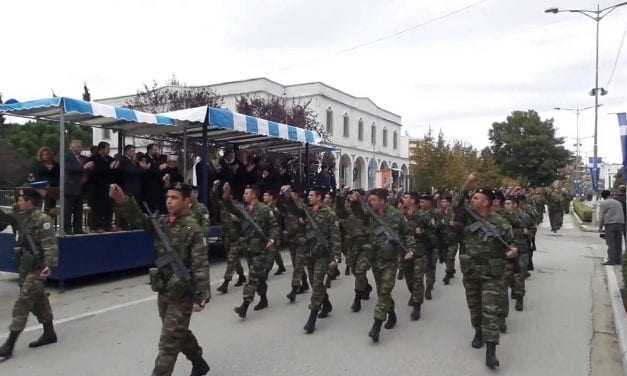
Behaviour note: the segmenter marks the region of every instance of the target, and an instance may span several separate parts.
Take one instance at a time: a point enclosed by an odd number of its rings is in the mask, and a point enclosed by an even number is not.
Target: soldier
[[[203,203],[198,200],[198,190],[197,186],[192,186],[191,197],[191,212],[194,218],[197,222],[203,231],[204,237],[204,243],[207,243],[208,233],[210,222],[210,216],[209,212],[207,208]]]
[[[240,218],[226,209],[224,202],[233,199],[232,193],[229,182],[225,183],[221,186],[221,181],[216,180],[210,195],[211,206],[219,209],[221,224],[221,230],[226,259],[226,266],[223,283],[216,290],[226,295],[228,291],[228,286],[235,271],[238,275],[238,279],[235,285],[237,287],[242,286],[246,281],[243,268],[240,259],[242,253],[243,241],[240,240],[240,235],[239,231],[241,226]]]
[[[135,228],[143,228],[154,233],[158,267],[150,270],[151,287],[158,295],[158,309],[162,324],[158,353],[152,376],[171,375],[179,352],[182,352],[193,364],[191,375],[206,375],[210,368],[202,356],[202,350],[193,334],[189,329],[192,312],[201,312],[212,297],[210,291],[209,264],[202,230],[191,212],[191,186],[179,183],[169,187],[166,196],[167,215],[162,215],[158,218],[151,218],[144,215],[134,198],[127,196],[119,186],[112,184],[110,188],[110,196],[115,204],[116,215],[124,219]]]
[[[424,229],[429,226],[428,217],[419,214],[417,204],[420,196],[416,193],[406,193],[403,198],[404,216],[407,223],[407,232],[409,237],[414,237],[415,241],[415,247],[401,257],[401,266],[408,289],[411,295],[409,300],[408,305],[413,307],[411,314],[411,320],[415,321],[420,319],[421,311],[421,306],[424,300],[425,286],[424,282],[426,265],[426,232]]]
[[[338,255],[337,262],[341,264],[341,246],[340,223],[338,217],[334,209],[335,205],[335,195],[331,192],[326,192],[323,199],[322,204],[323,207],[328,209],[331,215],[334,224],[338,231],[338,240],[335,244],[338,249],[336,253]],[[336,279],[340,275],[339,268],[335,267],[336,268],[329,268],[325,281],[325,285],[326,289],[331,288],[331,281]]]
[[[18,191],[18,201],[16,211],[11,215],[6,214],[0,210],[0,232],[10,224],[19,234],[16,246],[16,259],[18,263],[20,294],[14,305],[9,337],[0,348],[0,358],[9,359],[12,355],[15,344],[19,336],[24,329],[31,311],[43,326],[43,335],[37,340],[30,343],[29,347],[34,348],[57,342],[57,338],[53,325],[53,314],[44,285],[45,280],[51,275],[58,265],[58,249],[57,242],[50,217],[37,208],[41,207],[42,197],[37,191],[28,189]]]
[[[528,258],[527,267],[525,273],[525,278],[528,278],[530,275],[529,270],[533,270],[532,259],[533,252],[535,251],[535,240],[537,232],[537,226],[541,221],[540,215],[536,209],[533,205],[529,205],[528,201],[527,196],[521,196],[519,202],[519,209],[525,212],[529,218],[529,222],[528,227],[529,233],[527,238],[528,242],[527,246],[528,252]]]
[[[572,197],[566,188],[563,187],[561,190],[562,198],[561,202],[562,206],[562,209],[564,214],[568,214],[570,210],[570,204],[572,200]]]
[[[291,287],[291,291],[286,296],[291,303],[294,303],[297,294],[302,294],[309,289],[308,277],[305,268],[305,224],[304,220],[299,214],[297,208],[302,207],[303,203],[299,191],[298,193],[289,185],[285,185],[281,187],[278,202],[278,207],[283,219],[285,226],[284,230],[285,234],[286,244],[289,250],[293,268]]]
[[[391,329],[395,327],[397,320],[394,308],[394,301],[391,294],[395,284],[399,257],[403,249],[415,249],[415,242],[412,236],[408,236],[406,222],[401,213],[395,208],[387,207],[387,191],[383,189],[375,189],[368,195],[368,204],[371,208],[365,208],[369,215],[371,247],[372,251],[370,263],[375,280],[377,291],[378,301],[375,309],[373,326],[368,334],[375,343],[379,341],[381,327],[383,322],[387,318],[385,329]]]
[[[455,267],[455,262],[458,249],[459,241],[457,234],[454,227],[454,210],[450,206],[453,197],[449,194],[445,194],[440,197],[438,232],[440,245],[439,248],[445,258],[446,272],[443,282],[445,285],[449,285],[450,281],[454,276],[456,272]]]
[[[339,255],[339,250],[337,246],[339,239],[339,234],[335,216],[330,210],[322,205],[324,191],[320,189],[312,189],[308,195],[308,202],[309,208],[303,207],[298,210],[298,215],[305,219],[305,235],[306,263],[309,275],[312,280],[312,293],[309,307],[310,315],[304,327],[305,333],[310,334],[314,332],[317,318],[326,318],[332,310],[332,305],[330,301],[324,281],[329,269],[337,268],[337,262]]]
[[[234,308],[235,313],[243,319],[246,318],[248,306],[252,303],[256,292],[260,297],[260,301],[254,308],[255,312],[268,307],[267,292],[267,261],[270,256],[279,234],[278,224],[272,210],[267,206],[258,201],[258,191],[256,187],[249,186],[244,189],[244,197],[245,208],[231,200],[224,200],[226,209],[239,218],[241,223],[240,232],[240,238],[244,245],[244,250],[249,268],[249,276],[248,281],[243,290],[243,301],[241,305]]]
[[[336,212],[339,218],[344,222],[346,233],[346,238],[349,248],[346,259],[347,267],[349,266],[355,278],[355,295],[351,310],[358,313],[361,309],[361,301],[369,299],[372,288],[368,281],[367,273],[370,268],[370,261],[372,258],[372,248],[370,244],[369,231],[369,222],[367,216],[362,207],[362,199],[365,195],[364,191],[360,189],[356,189],[350,190],[350,187],[345,187],[340,196],[336,201]]]
[[[419,211],[420,215],[425,216],[428,226],[424,228],[425,234],[424,240],[426,245],[426,280],[425,299],[430,300],[432,299],[432,291],[434,287],[436,274],[437,256],[436,254],[437,250],[437,235],[436,233],[438,221],[438,215],[433,208],[433,196],[428,193],[424,193],[420,196],[419,207]]]
[[[266,191],[263,195],[263,202],[272,210],[274,215],[277,220],[277,223],[279,227],[279,235],[276,246],[272,248],[271,256],[268,261],[268,273],[270,272],[275,262],[277,264],[278,268],[274,275],[280,275],[287,271],[286,270],[280,250],[284,245],[281,234],[282,235],[284,231],[284,220],[277,205],[277,192],[273,191]]]
[[[460,254],[460,264],[462,271],[467,303],[470,313],[472,325],[475,329],[475,335],[472,341],[472,348],[481,348],[486,342],[486,366],[492,369],[500,365],[496,355],[496,346],[499,340],[500,309],[499,305],[503,295],[503,275],[505,268],[505,258],[514,258],[517,254],[516,249],[510,246],[513,240],[511,226],[501,217],[491,212],[491,205],[494,195],[490,189],[478,189],[471,196],[470,205],[461,201],[456,214],[456,221],[458,230],[463,235],[464,249],[464,254]],[[472,188],[476,184],[474,176],[470,175],[465,187]]]
[[[559,182],[555,182],[553,185],[551,190],[547,196],[547,203],[549,214],[550,224],[552,233],[556,233],[561,228],[563,221],[563,215],[564,213],[562,203],[562,199],[563,199],[561,191],[559,189]]]
[[[502,294],[499,306],[499,329],[501,333],[507,333],[507,325],[506,321],[509,314],[509,288],[514,285],[514,272],[516,259],[505,259],[505,267],[502,280],[501,278],[502,288]],[[500,216],[508,222],[512,226],[517,220],[514,214],[507,211],[505,207],[506,203],[511,204],[506,199],[502,191],[497,190],[493,192],[494,196],[491,207],[491,213]]]

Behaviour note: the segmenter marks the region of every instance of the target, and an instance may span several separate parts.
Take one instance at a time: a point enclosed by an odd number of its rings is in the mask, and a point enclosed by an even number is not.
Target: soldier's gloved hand
[[[518,252],[517,248],[513,247],[512,246],[505,254],[506,258],[510,259],[515,258],[518,256]]]

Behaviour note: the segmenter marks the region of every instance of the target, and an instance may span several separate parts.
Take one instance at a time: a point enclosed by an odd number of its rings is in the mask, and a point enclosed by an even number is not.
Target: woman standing
[[[52,209],[56,207],[56,202],[59,195],[59,186],[60,172],[59,165],[55,159],[55,155],[49,147],[43,146],[37,151],[37,160],[34,165],[33,172],[36,181],[48,181],[48,187],[45,198],[45,206],[44,211],[48,213]]]

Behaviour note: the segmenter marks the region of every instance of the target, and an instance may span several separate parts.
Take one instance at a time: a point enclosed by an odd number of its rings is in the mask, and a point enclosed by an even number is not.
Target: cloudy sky
[[[133,93],[146,82],[166,80],[174,74],[185,84],[198,85],[264,76],[284,84],[321,81],[357,96],[368,96],[382,107],[402,115],[406,130],[413,136],[422,135],[430,125],[435,131],[442,129],[446,136],[482,147],[488,144],[487,133],[493,121],[502,121],[513,110],[535,109],[545,118],[554,118],[560,135],[566,137],[569,148],[575,150],[576,114],[552,109],[556,107],[585,107],[594,104],[588,92],[594,85],[594,22],[577,13],[544,14],[548,7],[595,9],[594,0],[452,0],[430,1],[402,0],[371,0],[179,1],[171,0],[45,1],[21,0],[2,3],[3,52],[0,67],[0,90],[5,98],[30,99],[50,96],[52,88],[57,95],[79,97],[85,81],[95,98]],[[618,54],[627,26],[627,6],[620,8],[601,22],[600,85],[610,92],[602,100],[599,119],[599,155],[612,162],[621,162],[618,126],[614,112],[627,112],[627,51]],[[587,110],[580,118],[583,157],[592,156],[593,110]],[[599,1],[602,8],[621,1]]]

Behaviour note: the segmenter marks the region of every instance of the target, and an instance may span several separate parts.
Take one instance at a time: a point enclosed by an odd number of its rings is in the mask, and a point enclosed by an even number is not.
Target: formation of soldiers
[[[470,174],[463,191],[454,195],[409,192],[394,201],[383,188],[370,191],[346,188],[335,196],[323,188],[313,187],[306,194],[289,185],[281,187],[280,192],[265,192],[261,198],[256,187],[245,188],[242,202],[235,199],[228,183],[215,182],[211,194],[211,204],[219,208],[227,262],[224,281],[216,290],[226,295],[234,273],[238,274],[237,286],[244,285],[242,303],[233,310],[241,319],[245,319],[256,296],[258,300],[252,310],[257,311],[269,307],[267,279],[275,263],[279,266],[275,274],[285,273],[286,269],[279,250],[288,249],[293,268],[287,299],[291,303],[311,288],[309,311],[303,330],[308,334],[315,332],[318,319],[327,318],[332,311],[331,283],[340,273],[338,266],[344,260],[346,275],[354,275],[354,298],[350,308],[356,314],[374,290],[377,299],[368,336],[376,343],[380,340],[382,327],[393,330],[397,322],[396,304],[391,295],[397,280],[406,280],[412,321],[420,320],[422,304],[433,298],[437,263],[445,264],[444,286],[456,277],[455,263],[458,254],[470,317],[475,334],[471,342],[473,348],[486,347],[486,365],[491,369],[500,365],[495,352],[500,333],[506,333],[510,296],[518,312],[524,310],[525,281],[533,267],[536,229],[542,221],[547,194],[543,191],[515,189],[508,192],[479,188],[475,177]],[[189,327],[192,312],[201,311],[211,298],[207,245],[208,212],[191,187],[184,184],[173,185],[167,192],[167,214],[158,217],[141,211],[140,204],[114,184],[110,191],[117,215],[135,228],[143,228],[154,234],[157,257],[156,267],[150,269],[151,287],[158,295],[158,308],[162,329],[153,375],[171,375],[179,351],[192,362],[192,376],[208,374],[209,366],[202,356],[202,349]],[[35,191],[23,190],[20,196],[20,206],[13,216],[0,213],[0,229],[10,224],[19,230],[18,246],[31,251],[21,253],[20,296],[16,302],[10,336],[0,350],[0,357],[9,358],[29,312],[33,312],[44,327],[44,334],[32,347],[56,342],[51,311],[42,283],[57,264],[57,248],[49,218],[36,209],[41,199]],[[241,262],[242,256],[248,263],[247,277]],[[31,234],[34,243],[28,241],[26,234]],[[368,271],[372,273],[373,283],[368,279]]]

